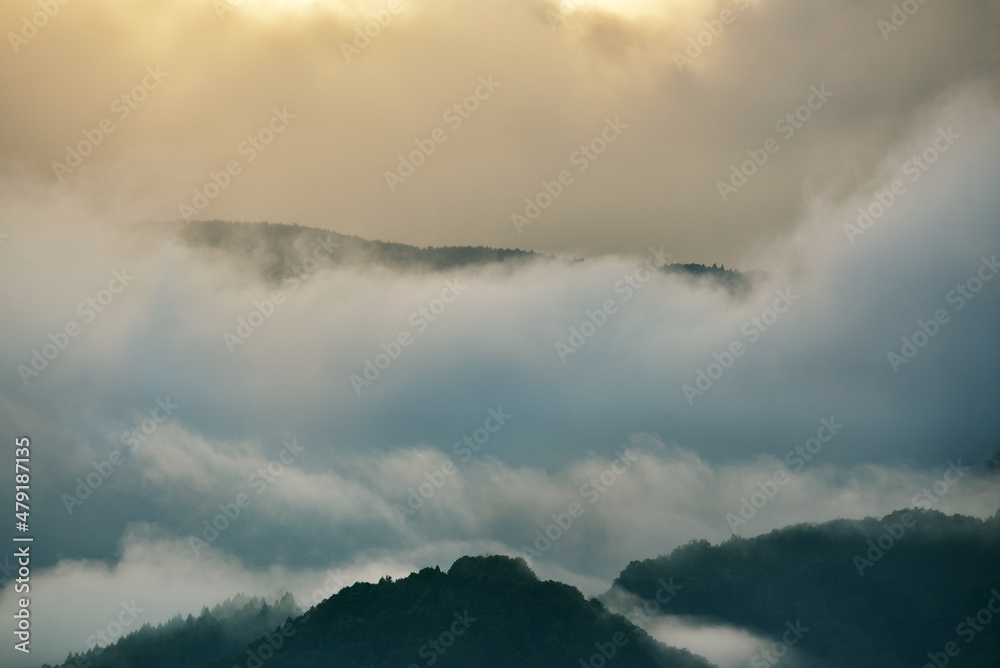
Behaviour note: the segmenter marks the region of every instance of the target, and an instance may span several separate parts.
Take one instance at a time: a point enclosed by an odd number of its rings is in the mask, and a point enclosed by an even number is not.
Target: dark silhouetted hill
[[[635,667],[705,668],[710,664],[690,653],[661,646],[621,616],[610,614],[597,600],[586,600],[575,588],[556,582],[540,582],[521,559],[494,557],[462,557],[446,573],[431,567],[395,582],[386,577],[377,584],[360,583],[345,589],[312,609],[305,619],[295,620],[285,630],[290,632],[266,665],[276,668],[315,668],[332,666],[348,668],[403,668],[415,666],[498,668],[578,668],[603,650],[607,658],[596,662]],[[269,642],[265,638],[227,659],[207,664],[202,668],[228,668],[249,663]]]
[[[241,595],[217,605],[211,610],[204,608],[198,617],[176,617],[165,624],[155,627],[145,624],[141,628],[107,647],[97,647],[85,653],[70,655],[62,666],[66,668],[121,668],[194,666],[217,657],[228,656],[256,638],[270,631],[290,617],[298,617],[302,612],[291,595],[287,594],[269,606],[263,599]]]
[[[667,264],[661,269],[664,273],[683,277],[693,281],[710,281],[726,288],[733,296],[742,297],[749,293],[755,280],[762,276],[762,273],[757,271],[743,272],[731,269],[726,270],[724,266],[718,267],[715,263],[710,267],[706,265],[693,263],[683,264]]]
[[[685,651],[664,647],[621,616],[610,613],[596,599],[586,600],[578,590],[565,584],[539,581],[522,559],[496,556],[459,558],[447,573],[430,567],[395,582],[386,576],[378,584],[360,583],[344,589],[300,617],[276,621],[273,613],[267,618],[274,624],[264,631],[255,615],[242,612],[222,622],[206,610],[199,619],[175,620],[158,630],[145,627],[103,651],[71,658],[64,666],[79,665],[83,668],[251,668],[403,668],[418,666],[497,668],[580,668],[581,662],[635,668],[710,668],[711,664]],[[236,635],[232,627],[237,622],[246,626]],[[246,638],[248,629],[255,631],[255,641]],[[244,639],[240,646],[233,646],[236,636]]]
[[[629,564],[616,581],[616,586],[641,597],[653,597],[661,579],[672,579],[684,589],[670,601],[669,614],[707,616],[766,635],[779,635],[786,622],[799,620],[811,630],[798,647],[823,668],[854,668],[862,665],[883,668],[920,668],[953,641],[960,654],[949,658],[950,665],[971,668],[996,668],[1000,663],[1000,614],[989,614],[994,620],[982,626],[988,602],[1000,613],[1000,512],[988,521],[926,510],[898,511],[879,520],[835,521],[819,525],[797,525],[749,539],[735,537],[716,547],[700,540],[679,548],[667,556]]]
[[[404,244],[369,240],[326,230],[295,225],[267,223],[244,223],[213,220],[178,222],[156,227],[172,233],[186,246],[203,250],[216,262],[235,262],[255,271],[276,284],[287,278],[310,273],[313,254],[319,246],[323,248],[321,266],[326,268],[339,266],[412,272],[431,272],[499,265],[512,268],[533,260],[554,258],[529,251],[472,246],[422,248]],[[671,264],[660,268],[664,273],[679,275],[694,281],[708,281],[723,286],[736,296],[746,295],[759,272],[745,272],[698,264]]]
[[[328,266],[383,267],[398,271],[421,272],[444,271],[496,263],[516,264],[537,257],[534,252],[483,247],[436,247],[420,248],[404,244],[368,240],[335,232],[296,225],[264,223],[240,223],[220,221],[191,221],[175,223],[168,226],[185,245],[215,253],[218,258],[236,259],[251,263],[268,279],[279,282],[284,277],[303,273],[303,263],[310,263],[317,246],[321,249],[321,265]]]

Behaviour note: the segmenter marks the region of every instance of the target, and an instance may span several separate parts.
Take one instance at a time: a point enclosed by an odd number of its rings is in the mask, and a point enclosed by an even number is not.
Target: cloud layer
[[[656,556],[692,539],[758,534],[794,522],[877,515],[915,504],[982,517],[996,513],[996,480],[970,472],[940,493],[946,470],[988,457],[996,446],[996,353],[997,284],[990,281],[998,206],[996,190],[986,187],[1000,142],[997,119],[971,97],[955,99],[884,163],[883,183],[907,178],[903,164],[949,127],[959,138],[859,236],[848,228],[878,197],[862,193],[841,207],[818,200],[795,232],[768,245],[757,257],[770,271],[742,298],[709,283],[641,271],[647,257],[607,257],[579,263],[540,259],[517,268],[411,273],[326,262],[296,284],[281,284],[282,300],[250,262],[190,246],[156,227],[112,228],[77,213],[80,227],[67,227],[63,201],[30,210],[39,224],[11,226],[3,245],[6,292],[2,383],[4,439],[30,433],[35,443],[37,548],[39,629],[50,628],[52,652],[78,648],[97,607],[111,620],[123,600],[147,607],[151,624],[243,590],[272,594],[286,587],[307,598],[333,567],[346,581],[448,562],[467,552],[527,553],[540,576],[564,580],[596,595],[630,559]],[[948,317],[912,356],[903,347],[910,340],[943,308]],[[35,376],[18,371],[49,344],[54,356]],[[237,332],[242,317],[253,332],[230,352],[224,334]],[[367,386],[351,382],[366,373],[366,359],[379,371]],[[59,613],[43,612],[46,595],[60,600]],[[80,327],[77,336],[59,339],[71,321]],[[889,352],[908,360],[894,371]],[[139,586],[176,580],[191,586]]]
[[[344,585],[487,552],[529,555],[537,573],[600,594],[628,561],[662,554],[692,539],[753,535],[796,522],[879,515],[913,504],[982,517],[997,512],[997,481],[969,467],[997,450],[1000,284],[997,280],[1000,118],[996,110],[996,5],[969,1],[926,5],[891,31],[892,7],[857,2],[803,6],[792,2],[575,3],[402,3],[365,47],[357,36],[382,4],[244,2],[218,17],[211,2],[67,4],[0,62],[0,82],[10,91],[0,126],[0,235],[0,439],[33,439],[34,613],[41,660],[61,660],[134,600],[153,624],[243,591],[274,596],[289,588],[305,604]],[[397,242],[533,248],[559,257],[449,271],[409,271],[328,260],[313,241],[292,247],[296,276],[268,281],[259,255],[195,246],[158,221],[180,218],[182,203],[200,211],[195,217],[296,222]],[[650,263],[696,261],[761,270],[748,294],[646,268]],[[3,24],[24,35],[38,5],[15,1],[0,9]],[[655,631],[697,646],[702,628],[670,620]],[[724,629],[712,641],[738,655],[755,640]],[[6,579],[0,608],[14,595]]]
[[[943,5],[925,4],[896,31],[878,27],[892,16],[892,3],[828,2],[806,8],[790,0],[773,2],[681,0],[663,3],[626,3],[621,11],[606,3],[403,1],[393,14],[386,3],[183,2],[163,5],[106,1],[65,5],[25,44],[13,45],[0,67],[0,84],[17,92],[5,105],[0,151],[6,169],[54,183],[100,209],[127,202],[144,219],[176,218],[198,200],[193,189],[215,195],[197,217],[294,222],[420,245],[463,243],[529,247],[550,252],[636,252],[664,236],[679,260],[737,263],[763,236],[790,230],[818,190],[840,201],[871,178],[886,153],[924,121],[939,102],[970,82],[996,100],[996,5],[968,0]],[[520,235],[510,220],[566,169],[574,182]],[[771,138],[777,147],[764,166],[724,202],[717,184]],[[391,190],[385,177],[429,140],[440,129],[414,173]],[[0,22],[15,31],[38,7],[26,0],[4,4]],[[67,149],[87,140],[85,132],[102,139],[69,175],[52,166],[70,160]],[[343,53],[381,10],[391,18],[356,55]],[[600,137],[608,117],[628,127],[603,149]],[[832,95],[814,111],[803,107],[822,86]],[[272,126],[275,108],[294,117]],[[228,182],[216,194],[211,173]],[[484,90],[480,77],[500,83]],[[224,176],[231,160],[240,172]],[[233,8],[219,17],[215,4]],[[593,141],[595,154],[579,152]]]

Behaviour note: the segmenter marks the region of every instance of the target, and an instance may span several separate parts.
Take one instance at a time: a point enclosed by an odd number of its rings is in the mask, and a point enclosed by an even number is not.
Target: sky
[[[668,242],[679,261],[737,264],[764,239],[791,230],[815,195],[841,201],[872,181],[885,155],[958,91],[971,86],[992,102],[996,91],[996,2],[926,3],[896,31],[878,26],[891,19],[893,3],[666,0],[651,2],[428,1],[388,3],[228,0],[66,2],[30,39],[35,1],[6,2],[1,18],[8,31],[0,79],[6,91],[0,153],[4,171],[81,198],[105,216],[112,209],[126,221],[174,219],[231,159],[241,164],[239,172],[197,217],[296,223],[417,245],[493,245],[581,255],[642,252],[650,243]],[[724,200],[717,184],[770,138],[778,147],[758,173]],[[511,219],[566,169],[575,180],[530,226],[519,231]],[[622,124],[621,134],[598,153],[573,155],[599,138],[609,118]],[[88,132],[101,142],[72,169],[67,157]],[[402,183],[385,177],[415,150],[420,164]],[[253,144],[244,142],[268,128],[277,107],[288,125]],[[813,86],[831,95],[815,110],[795,111],[810,100]],[[443,140],[420,153],[436,129]]]
[[[0,647],[3,665],[36,666],[81,649],[128,604],[143,608],[135,624],[158,623],[242,592],[276,596],[290,589],[302,604],[349,584],[488,553],[526,556],[536,573],[600,595],[629,561],[662,555],[691,540],[757,535],[793,523],[876,516],[914,505],[986,518],[1000,509],[998,479],[974,467],[997,451],[1000,212],[1000,114],[997,107],[998,2],[927,3],[893,18],[893,3],[701,2],[290,2],[199,0],[35,4],[18,0],[0,8],[7,44],[0,48],[0,313],[0,463],[13,472],[15,437],[32,440],[32,657]],[[269,281],[254,253],[193,246],[169,222],[211,220],[286,223],[418,246],[479,245],[537,251],[533,261],[431,272],[331,260],[325,235],[303,235],[291,250],[298,276]],[[675,261],[755,271],[746,293],[649,269]],[[661,633],[704,648],[706,630],[662,619]],[[740,515],[744,501],[770,488],[778,470],[789,477],[755,514]],[[706,632],[738,655],[753,644],[737,628]],[[9,563],[0,558],[0,609],[14,609]]]

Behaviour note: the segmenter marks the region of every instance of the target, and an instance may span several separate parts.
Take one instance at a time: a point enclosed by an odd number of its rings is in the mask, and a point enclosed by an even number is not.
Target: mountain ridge
[[[718,544],[696,539],[662,556],[628,563],[607,593],[589,600],[569,584],[539,581],[523,558],[500,556],[460,557],[445,574],[439,567],[427,567],[395,582],[388,575],[376,583],[357,582],[318,604],[303,615],[288,618],[236,650],[188,656],[188,663],[157,663],[147,656],[122,661],[122,646],[155,646],[156,629],[145,627],[106,649],[70,657],[60,668],[154,668],[169,665],[173,668],[258,668],[257,662],[278,668],[324,666],[452,666],[578,668],[619,660],[619,665],[700,668],[712,665],[699,656],[658,643],[629,619],[651,620],[635,602],[657,601],[653,614],[679,616],[748,630],[758,637],[777,637],[792,625],[803,641],[797,649],[801,668],[876,665],[886,668],[920,665],[950,643],[973,637],[961,645],[962,667],[990,668],[992,657],[1000,656],[1000,634],[977,631],[966,623],[994,602],[1000,611],[1000,579],[994,568],[1000,561],[1000,512],[987,520],[917,508],[898,510],[883,517],[796,524],[750,538],[734,536]],[[198,627],[189,617],[184,630],[193,638],[210,638],[205,621]],[[665,585],[670,589],[666,600],[659,595]]]
[[[303,263],[308,262],[319,247],[335,265],[361,267],[381,267],[418,273],[448,271],[474,266],[497,265],[514,268],[538,260],[548,261],[585,262],[581,259],[561,260],[553,256],[528,250],[474,246],[421,247],[395,242],[370,240],[329,230],[292,224],[261,222],[256,223],[209,220],[145,224],[171,233],[186,246],[207,252],[218,261],[225,254],[231,258],[242,258],[253,263],[264,278],[275,283],[301,272]],[[734,294],[744,295],[761,273],[755,270],[746,272],[694,263],[670,263],[659,268],[665,274],[681,276],[693,281],[707,280],[719,284]]]

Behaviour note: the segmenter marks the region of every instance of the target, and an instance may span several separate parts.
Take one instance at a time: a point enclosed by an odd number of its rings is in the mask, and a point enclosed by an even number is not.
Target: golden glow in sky
[[[296,116],[290,127],[202,212],[217,219],[286,221],[418,245],[478,244],[562,253],[630,252],[667,236],[678,258],[736,264],[742,248],[793,224],[809,179],[846,193],[874,177],[875,161],[900,135],[900,121],[970,76],[996,69],[990,51],[970,51],[962,45],[988,43],[993,14],[976,4],[937,17],[930,2],[887,44],[878,27],[886,8],[830,1],[837,24],[826,26],[793,0],[402,0],[97,0],[66,4],[39,28],[29,21],[39,10],[36,0],[11,0],[0,5],[0,21],[19,40],[0,61],[0,83],[15,94],[4,100],[5,125],[0,130],[0,166],[85,195],[100,206],[122,199],[104,185],[131,188],[129,219],[164,220],[181,215],[177,206],[238,153],[240,145],[279,109]],[[630,128],[578,181],[581,185],[544,212],[543,220],[520,234],[509,218],[599,132],[609,117]],[[770,137],[780,137],[774,125],[824,83],[835,96],[737,195],[723,199],[717,186]],[[448,137],[405,186],[390,190],[385,176],[440,127]],[[106,119],[115,128],[71,174],[55,167]],[[499,82],[495,92],[456,127],[445,114],[476,93],[481,77]],[[148,68],[164,72],[163,81],[125,116],[119,100],[141,86]],[[869,109],[876,91],[881,107],[855,118],[856,109]],[[896,71],[899,62],[920,62],[921,67]],[[610,226],[607,220],[629,220],[628,226]]]
[[[278,13],[291,14],[314,13],[318,11],[327,11],[344,15],[355,15],[370,16],[386,8],[389,0],[211,0],[215,5],[233,9],[250,10],[269,15]],[[567,16],[577,12],[591,10],[617,14],[629,18],[661,16],[695,8],[708,4],[703,0],[562,0],[552,4],[552,10]],[[413,0],[396,0],[403,9],[408,5],[418,4]]]

